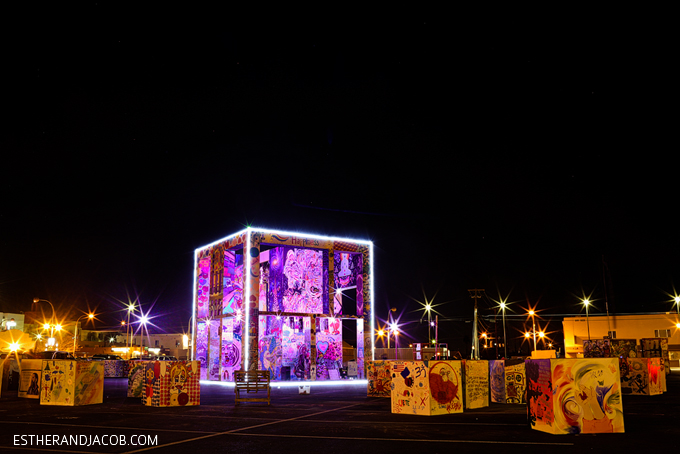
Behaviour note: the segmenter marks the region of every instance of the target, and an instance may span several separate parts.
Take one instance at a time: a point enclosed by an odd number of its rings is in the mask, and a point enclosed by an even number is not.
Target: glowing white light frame
[[[324,241],[339,241],[369,246],[369,296],[372,308],[370,312],[371,348],[370,360],[375,360],[375,326],[374,315],[375,311],[374,288],[374,271],[373,242],[369,240],[360,240],[343,237],[328,236],[256,227],[247,227],[247,228],[195,249],[194,254],[194,266],[193,270],[194,278],[192,312],[192,326],[191,331],[193,342],[191,354],[191,359],[195,361],[195,336],[197,296],[197,270],[199,253],[204,250],[236,238],[245,233],[247,238],[244,247],[244,272],[247,272],[246,282],[244,282],[244,293],[243,301],[245,305],[245,316],[242,343],[246,346],[243,358],[243,364],[244,370],[249,370],[249,350],[250,342],[247,324],[250,318],[249,302],[250,298],[250,278],[251,260],[250,253],[252,232],[257,232],[278,235],[299,237],[303,239],[316,239]],[[348,382],[344,381],[317,381],[309,382],[317,385],[321,383],[344,384]],[[364,344],[364,361],[366,361],[366,348]],[[363,380],[349,380],[354,384]],[[302,382],[290,382],[294,383],[304,383]]]

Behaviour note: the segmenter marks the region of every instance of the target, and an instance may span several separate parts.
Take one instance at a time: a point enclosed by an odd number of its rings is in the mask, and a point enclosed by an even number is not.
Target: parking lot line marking
[[[279,423],[292,421],[308,417],[340,410],[342,410],[362,404],[347,405],[349,406],[335,408],[306,415],[302,415],[297,417],[279,420],[275,420],[268,422],[251,426],[235,429],[228,431],[215,433],[180,441],[154,446],[152,446],[126,452],[125,454],[129,454],[147,451],[154,449],[166,447],[205,439],[222,435],[234,434],[235,433],[241,431],[265,426]]]
[[[477,440],[466,440],[418,439],[396,438],[381,438],[359,437],[342,437],[324,436],[302,435],[280,434],[248,433],[230,433],[227,435],[246,436],[271,437],[294,438],[328,439],[339,440],[368,441],[398,441],[417,442],[440,443],[467,443],[490,444],[535,445],[566,446],[573,446],[575,443],[553,442],[509,441]]]
[[[148,428],[132,427],[110,426],[89,425],[75,424],[64,424],[44,422],[33,422],[11,421],[0,421],[0,424],[34,425],[40,425],[64,427],[77,428],[106,429],[129,430],[143,430],[165,432],[173,432],[196,433],[210,434],[215,433],[208,431],[197,431],[177,429]]]
[[[327,423],[331,422],[335,424],[340,423],[374,424],[387,425],[397,425],[401,424],[406,425],[444,425],[448,426],[455,425],[465,426],[469,425],[474,426],[515,426],[526,427],[529,425],[525,423],[491,423],[469,422],[425,422],[403,421],[392,421],[360,420],[347,420],[339,421],[319,420],[313,419],[315,420],[307,420],[304,422],[317,423]]]

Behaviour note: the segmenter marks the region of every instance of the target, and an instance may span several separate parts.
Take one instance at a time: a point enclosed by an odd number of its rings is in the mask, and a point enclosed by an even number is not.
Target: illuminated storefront
[[[373,344],[373,259],[372,242],[253,228],[242,231],[195,250],[193,314],[193,359],[201,360],[201,380],[233,381],[234,370],[269,370],[274,380],[333,380],[339,378],[339,372],[343,365],[343,327],[351,336],[356,352],[358,378],[363,378],[364,360],[372,360]]]

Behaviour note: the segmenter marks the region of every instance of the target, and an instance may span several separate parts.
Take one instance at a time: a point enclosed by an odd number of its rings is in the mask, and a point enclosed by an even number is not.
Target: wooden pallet
[[[270,406],[270,372],[267,370],[256,370],[254,371],[236,371],[234,375],[235,377],[235,406],[242,402],[266,402]],[[251,394],[256,394],[260,396],[251,396]],[[266,397],[262,396],[266,392]]]

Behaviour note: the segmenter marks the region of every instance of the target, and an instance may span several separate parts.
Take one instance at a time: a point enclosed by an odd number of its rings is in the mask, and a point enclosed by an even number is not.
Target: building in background
[[[611,330],[611,337],[615,339],[634,339],[638,340],[652,338],[668,338],[669,358],[672,366],[677,368],[680,364],[680,316],[675,313],[660,313],[658,314],[633,314],[604,316],[600,315],[592,316],[564,317],[563,324],[566,357],[576,358],[583,354],[583,341],[589,339],[604,339]]]
[[[4,331],[12,329],[23,331],[24,329],[24,323],[25,317],[23,313],[12,313],[0,312],[0,331]]]

